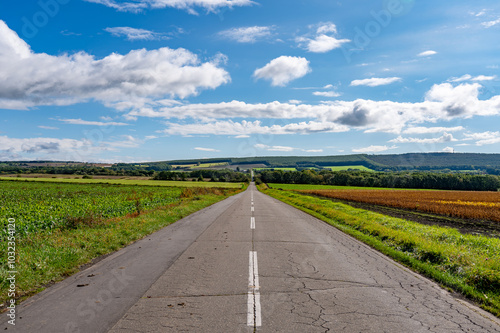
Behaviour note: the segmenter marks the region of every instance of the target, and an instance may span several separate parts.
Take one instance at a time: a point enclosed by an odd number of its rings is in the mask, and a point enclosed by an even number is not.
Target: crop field
[[[78,224],[85,224],[89,225],[96,224],[103,220],[135,213],[171,204],[180,200],[182,189],[170,187],[118,186],[101,184],[95,185],[45,183],[37,182],[6,182],[1,182],[0,193],[0,216],[16,218],[17,232],[19,236],[57,228],[74,228]]]
[[[117,250],[182,218],[240,191],[241,187],[236,189],[205,187],[139,186],[99,184],[10,181],[0,181],[0,244],[6,244],[6,238],[12,236],[7,229],[8,219],[15,219],[15,232],[16,268],[19,275],[17,294],[21,299],[42,290],[46,285],[59,280],[78,271],[80,265],[86,264],[98,257]],[[0,304],[6,304],[4,298],[7,294],[8,282],[5,278],[8,270],[6,261],[0,261]],[[7,258],[7,246],[0,246],[0,254],[1,258]],[[178,182],[185,185],[191,182]]]
[[[128,185],[149,186],[172,187],[205,187],[228,188],[242,188],[242,183],[214,182],[200,182],[178,181],[160,181],[145,179],[117,179],[105,178],[93,179],[71,178],[26,178],[0,177],[0,181],[5,180],[13,181],[36,182],[70,183],[97,184],[107,184]]]
[[[329,198],[359,202],[401,208],[416,210],[424,212],[448,216],[471,219],[483,219],[493,221],[500,222],[500,192],[451,191],[431,191],[417,190],[419,191],[406,190],[403,195],[401,190],[387,190],[383,191],[375,190],[302,190],[303,193],[311,194]]]

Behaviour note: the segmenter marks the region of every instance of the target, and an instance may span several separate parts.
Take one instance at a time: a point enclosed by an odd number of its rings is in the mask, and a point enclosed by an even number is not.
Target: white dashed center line
[[[257,251],[250,251],[249,256],[249,288],[248,295],[247,326],[258,327],[262,325],[260,300],[259,281],[258,272],[257,255]]]
[[[251,217],[250,226],[251,229],[255,229],[255,217]]]

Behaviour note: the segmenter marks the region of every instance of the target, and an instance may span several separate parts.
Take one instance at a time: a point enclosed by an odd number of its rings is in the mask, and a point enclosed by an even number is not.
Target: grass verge
[[[434,280],[443,286],[458,293],[475,302],[484,309],[500,318],[500,240],[483,236],[463,235],[455,229],[424,225],[367,211],[329,200],[303,195],[294,192],[271,189],[267,189],[263,186],[259,189],[269,195],[316,217],[365,243],[410,268]]]
[[[47,286],[79,271],[80,267],[91,262],[96,258],[111,253],[152,233],[180,219],[226,198],[231,195],[241,192],[241,190],[199,189],[185,188],[182,193],[180,201],[152,210],[107,220],[102,223],[92,226],[81,225],[75,229],[56,229],[46,232],[34,233],[16,240],[16,266],[17,274],[20,278],[16,282],[16,298],[20,301],[41,291]],[[6,304],[7,300],[8,281],[6,279],[6,267],[1,267],[0,272],[0,304]]]

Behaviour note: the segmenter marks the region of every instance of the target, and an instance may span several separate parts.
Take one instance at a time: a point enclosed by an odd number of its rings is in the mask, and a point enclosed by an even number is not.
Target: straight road
[[[98,264],[40,294],[21,308],[20,332],[311,332],[500,332],[500,321],[491,315],[465,302],[456,299],[432,282],[412,272],[370,248],[322,222],[298,210],[260,193],[251,185],[247,191],[195,214],[107,258]],[[97,274],[107,277],[96,283]],[[83,288],[75,284],[89,284]]]

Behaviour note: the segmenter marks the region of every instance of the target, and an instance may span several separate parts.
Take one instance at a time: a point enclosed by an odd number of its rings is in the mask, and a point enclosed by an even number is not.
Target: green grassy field
[[[460,234],[456,229],[433,226],[429,226],[360,209],[329,200],[304,195],[291,191],[283,191],[272,189],[262,190],[273,197],[298,208],[326,222],[364,242],[401,263],[433,279],[443,286],[456,291],[476,302],[485,309],[500,317],[500,239],[481,236]]]
[[[12,236],[7,229],[8,219],[15,219],[15,251],[16,255],[15,268],[17,272],[16,295],[18,299],[26,298],[43,289],[45,285],[58,281],[78,271],[79,267],[102,255],[115,251],[194,212],[243,190],[239,188],[187,187],[171,187],[119,185],[88,183],[58,183],[35,181],[1,181],[0,189],[0,257],[5,259],[0,261],[0,304],[6,304],[8,284],[7,272],[11,270],[6,261],[8,250],[7,239]],[[191,182],[180,182],[185,185]]]
[[[329,169],[333,171],[340,171],[351,170],[370,171],[375,171],[371,169],[361,165],[352,165],[350,166],[324,166],[325,169]]]
[[[218,163],[200,163],[200,165],[195,165],[191,167],[192,169],[203,168],[217,167],[220,166],[228,165],[228,163],[226,162],[222,162]]]
[[[279,167],[275,168],[253,168],[254,171],[270,171],[274,170],[289,171],[297,171],[297,169],[296,168],[286,167]]]
[[[133,185],[144,186],[157,186],[180,187],[208,187],[231,188],[242,188],[243,184],[241,183],[213,182],[171,181],[142,180],[124,179],[85,179],[47,178],[28,178],[0,177],[0,181],[6,181],[4,180],[13,181],[40,182],[65,183],[103,184]]]

